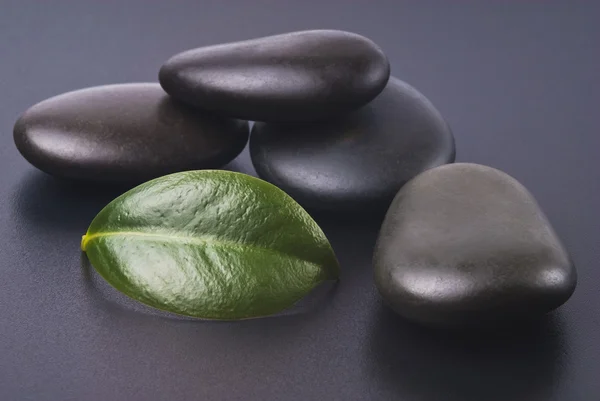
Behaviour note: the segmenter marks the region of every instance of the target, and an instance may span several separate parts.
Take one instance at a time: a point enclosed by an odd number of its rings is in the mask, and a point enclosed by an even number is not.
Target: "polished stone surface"
[[[298,124],[255,123],[250,142],[252,161],[260,177],[282,188],[303,205],[313,209],[368,212],[385,211],[399,188],[408,180],[425,170],[454,161],[455,153],[454,139],[450,128],[438,111],[427,98],[405,82],[392,77],[383,92],[371,103],[356,111],[340,118],[325,122]]]
[[[567,252],[545,216],[528,190],[507,174],[487,166],[467,163],[461,163],[436,168],[419,175],[400,190],[389,209],[380,232],[374,256],[375,283],[386,303],[400,315],[422,323],[443,326],[478,326],[528,318],[549,312],[563,304],[572,294],[576,285],[576,272]]]
[[[74,91],[51,98],[33,106],[20,117],[14,128],[14,140],[21,154],[32,164],[42,170],[55,176],[91,181],[136,183],[170,173],[186,170],[217,168],[229,162],[241,152],[248,140],[248,122],[212,116],[174,102],[157,84],[141,83],[100,86]]]
[[[228,116],[257,121],[302,121],[323,119],[358,108],[373,99],[384,87],[390,75],[389,62],[380,48],[369,39],[353,33],[334,30],[313,30],[296,32],[194,49],[175,55],[162,66],[159,76],[161,85],[173,97],[192,105]]]

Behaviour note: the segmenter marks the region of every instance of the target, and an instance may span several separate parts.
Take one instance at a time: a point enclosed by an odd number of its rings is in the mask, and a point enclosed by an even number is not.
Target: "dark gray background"
[[[501,1],[425,1],[403,2],[349,1],[69,1],[0,1],[0,400],[493,400],[600,400],[600,269],[600,138],[600,2]],[[20,157],[12,142],[12,125],[20,113],[33,104],[58,93],[94,85],[135,81],[155,81],[160,64],[174,53],[193,47],[309,28],[340,28],[369,36],[387,52],[395,75],[417,87],[435,103],[455,131],[459,161],[479,162],[507,171],[527,186],[535,195],[569,249],[579,271],[579,286],[571,300],[544,322],[534,327],[480,338],[423,330],[401,320],[382,306],[372,282],[370,260],[379,222],[371,221],[340,222],[330,216],[318,216],[342,263],[343,277],[339,285],[288,316],[232,323],[197,322],[164,317],[125,299],[100,282],[81,261],[79,242],[93,216],[121,190],[63,183],[38,172]],[[247,151],[229,168],[251,171]]]

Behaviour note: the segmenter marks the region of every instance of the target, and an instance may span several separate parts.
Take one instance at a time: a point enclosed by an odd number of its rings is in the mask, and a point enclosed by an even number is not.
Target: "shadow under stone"
[[[17,218],[33,229],[62,230],[78,230],[83,234],[97,213],[115,198],[128,190],[131,186],[101,184],[59,179],[36,170],[26,175],[19,185],[13,198],[13,209]]]
[[[383,304],[374,315],[370,341],[369,358],[371,365],[368,371],[389,390],[398,394],[399,399],[463,401],[547,400],[560,378],[566,340],[563,325],[558,314],[552,314],[523,325],[506,327],[486,332],[455,332],[440,331],[415,325],[399,317]]]

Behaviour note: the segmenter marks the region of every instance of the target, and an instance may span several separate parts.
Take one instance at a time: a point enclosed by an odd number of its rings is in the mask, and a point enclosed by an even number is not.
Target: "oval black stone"
[[[343,211],[363,211],[385,210],[399,189],[404,183],[425,170],[454,161],[455,153],[454,139],[449,127],[435,107],[419,92],[407,84],[392,77],[383,92],[373,101],[359,110],[332,121],[298,124],[255,123],[250,140],[250,150],[253,163],[260,177],[275,184],[287,192],[300,203],[312,209]]]
[[[543,314],[563,304],[572,294],[576,285],[576,272],[564,247],[531,194],[513,178],[498,170],[481,165],[460,163],[431,169],[413,179],[400,190],[389,209],[381,229],[374,256],[375,283],[386,303],[402,316],[425,324],[450,327],[483,326],[526,319]]]
[[[160,84],[172,96],[191,105],[232,117],[258,121],[284,122],[317,120],[358,108],[376,97],[385,86],[390,74],[389,62],[380,48],[367,38],[353,33],[331,30],[314,30],[297,32],[195,49],[175,55],[162,66],[159,75]]]
[[[47,173],[61,177],[97,181],[135,183],[178,171],[221,167],[239,154],[247,142],[249,131],[247,122],[208,115],[175,102],[157,84],[140,83],[102,86],[84,89],[60,95],[44,101],[32,107],[21,116],[14,127],[14,140],[19,151],[32,164]]]

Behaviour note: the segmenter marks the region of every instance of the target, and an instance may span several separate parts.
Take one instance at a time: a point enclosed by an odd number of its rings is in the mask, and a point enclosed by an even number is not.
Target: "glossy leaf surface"
[[[212,319],[240,319],[269,315],[288,308],[323,281],[337,279],[339,274],[338,263],[329,242],[314,220],[291,198],[277,187],[254,177],[227,171],[205,170],[178,173],[152,180],[133,189],[114,200],[95,217],[82,241],[81,246],[98,273],[113,286],[132,298],[154,307],[183,315]]]

